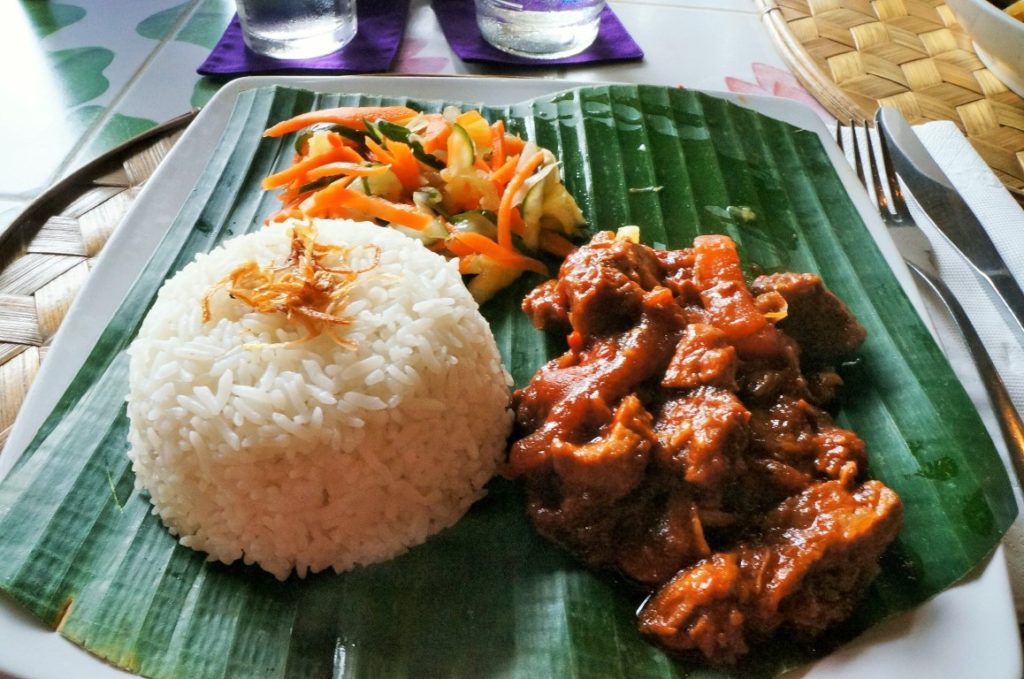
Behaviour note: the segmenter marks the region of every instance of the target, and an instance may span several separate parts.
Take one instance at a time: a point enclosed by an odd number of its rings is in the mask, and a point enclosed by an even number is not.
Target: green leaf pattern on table
[[[498,479],[462,521],[394,561],[335,575],[329,573],[281,583],[255,568],[205,563],[203,555],[180,546],[152,514],[145,495],[134,490],[126,450],[126,349],[164,278],[234,233],[258,228],[277,200],[258,189],[261,178],[289,162],[292,139],[262,139],[265,125],[317,107],[402,103],[406,100],[265,88],[240,94],[218,148],[165,237],[51,416],[0,487],[1,587],[62,634],[115,663],[153,677],[259,676],[637,677],[720,676],[720,672],[681,664],[641,639],[633,623],[640,594],[586,570],[532,532],[515,486]],[[565,180],[596,230],[638,222],[646,239],[677,247],[687,245],[697,233],[724,230],[737,240],[748,264],[772,261],[784,247],[796,271],[819,271],[870,330],[860,363],[843,370],[847,385],[837,419],[861,433],[872,452],[872,472],[902,494],[907,508],[905,527],[855,621],[808,649],[781,635],[736,670],[742,676],[768,676],[825,653],[879,619],[914,606],[961,578],[993,550],[1017,511],[1003,466],[969,400],[873,242],[816,136],[700,93],[668,88],[617,86],[589,88],[483,112],[552,150],[564,161]],[[518,309],[518,299],[535,279],[522,281],[484,308],[504,358],[519,385],[557,348]],[[730,220],[705,206],[740,208],[743,220]],[[440,111],[443,102],[407,102],[420,109]]]
[[[111,50],[101,47],[81,47],[54,51],[48,55],[59,79],[64,87],[65,105],[70,108],[89,101],[103,94],[108,88],[110,83],[102,72],[113,62],[114,54]]]
[[[198,9],[188,20],[180,32],[176,35],[175,39],[209,49],[213,48],[226,28],[233,13],[233,4],[224,2],[220,0],[205,0]]]
[[[174,40],[190,43],[208,49],[213,48],[226,27],[233,12],[233,5],[219,0],[205,0],[174,36]],[[136,29],[141,36],[161,41],[170,32],[193,3],[187,2],[159,12],[140,22]]]
[[[155,40],[161,40],[169,34],[179,20],[183,12],[187,10],[191,3],[186,2],[179,5],[160,11],[143,20],[136,27],[136,32],[141,36]]]
[[[45,37],[82,19],[86,14],[86,10],[82,7],[76,5],[46,2],[32,1],[22,3],[36,33],[40,37]]]

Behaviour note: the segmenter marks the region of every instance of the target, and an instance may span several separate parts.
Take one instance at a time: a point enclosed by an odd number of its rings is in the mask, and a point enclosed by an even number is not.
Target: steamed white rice
[[[211,320],[203,322],[202,300],[207,291],[244,261],[279,262],[290,252],[290,223],[279,224],[230,241],[210,253],[200,255],[164,285],[130,349],[130,454],[138,487],[148,491],[155,511],[183,545],[206,552],[213,561],[254,563],[282,579],[330,568],[339,571],[388,559],[455,523],[480,495],[502,456],[510,424],[508,381],[489,327],[462,282],[456,266],[404,235],[369,224],[339,220],[317,220],[317,242],[354,245],[375,243],[381,247],[380,265],[358,277],[343,313],[354,321],[339,333],[356,347],[344,348],[324,334],[296,347],[265,346],[305,336],[281,314],[260,314],[221,290],[210,299]],[[352,256],[369,261],[370,250],[362,247]]]

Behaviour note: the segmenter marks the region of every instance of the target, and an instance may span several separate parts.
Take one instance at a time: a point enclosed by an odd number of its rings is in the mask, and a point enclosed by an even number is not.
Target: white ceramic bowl
[[[980,59],[993,74],[1020,96],[1024,97],[1024,22],[1016,19],[986,0],[947,0],[947,4],[953,11],[961,25],[973,39],[975,48]]]

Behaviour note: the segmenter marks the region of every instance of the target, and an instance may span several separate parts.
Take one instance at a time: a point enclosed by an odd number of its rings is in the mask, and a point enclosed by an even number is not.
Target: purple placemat
[[[549,60],[526,58],[504,52],[495,48],[484,40],[476,23],[474,0],[432,0],[432,5],[446,39],[453,50],[463,61],[471,61],[543,66],[577,64],[622,60],[636,60],[644,58],[643,52],[610,8],[606,6],[601,13],[598,37],[593,44],[582,52],[572,56]]]
[[[290,60],[276,59],[258,54],[245,47],[237,14],[233,19],[212,52],[196,71],[203,75],[226,75],[259,74],[304,71],[324,71],[338,73],[386,72],[390,69],[403,35],[410,0],[363,0],[357,3],[358,28],[356,36],[341,50],[316,58]]]

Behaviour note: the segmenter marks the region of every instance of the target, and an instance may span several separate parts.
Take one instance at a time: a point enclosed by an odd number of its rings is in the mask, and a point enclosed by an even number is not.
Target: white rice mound
[[[456,522],[483,493],[482,488],[497,469],[511,425],[509,382],[489,327],[462,282],[457,267],[405,235],[372,224],[340,220],[315,220],[317,242],[357,246],[349,263],[370,263],[372,242],[382,249],[379,266],[358,276],[342,313],[353,321],[338,333],[356,347],[347,349],[323,334],[308,342],[288,347],[266,345],[303,338],[306,333],[279,313],[261,314],[229,296],[223,286],[210,299],[211,320],[203,323],[202,298],[243,261],[282,262],[291,249],[291,223],[282,223],[229,241],[209,254],[201,254],[164,285],[130,349],[129,440],[137,487],[148,492],[155,512],[183,545],[206,552],[211,561],[255,563],[280,579],[331,568],[338,572],[392,558]]]

